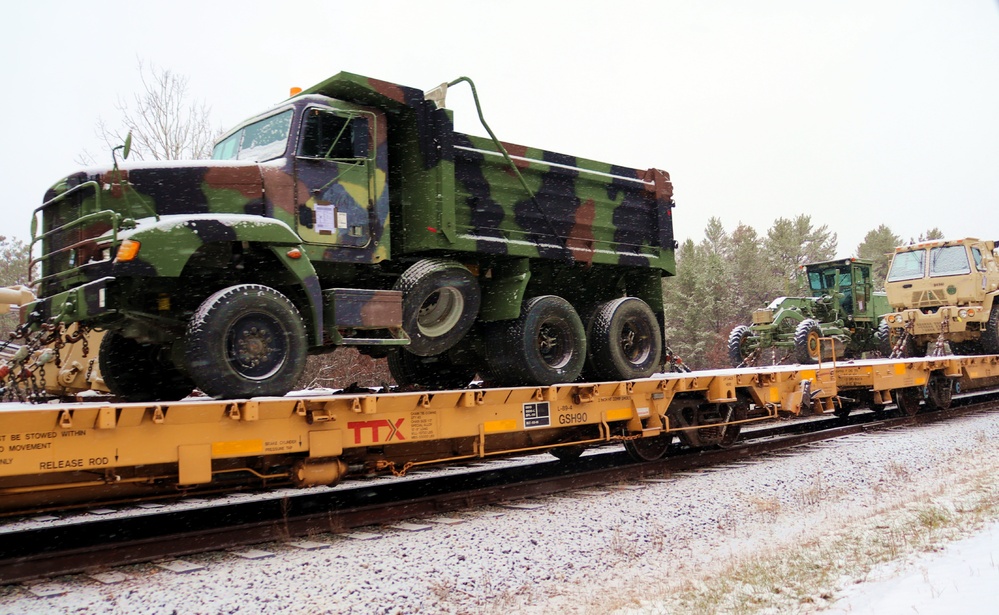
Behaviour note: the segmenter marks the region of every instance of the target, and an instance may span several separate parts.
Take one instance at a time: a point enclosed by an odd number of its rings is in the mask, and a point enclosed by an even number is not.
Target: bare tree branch
[[[121,127],[111,127],[102,118],[98,120],[95,131],[110,149],[123,143],[128,132],[132,134],[131,157],[138,160],[163,160],[202,159],[210,157],[213,142],[222,131],[211,123],[211,108],[203,101],[190,100],[188,89],[188,79],[167,69],[162,69],[152,65],[148,67],[140,59],[138,67],[142,88],[129,99],[119,98],[115,105],[121,116]],[[93,164],[94,156],[85,150],[76,161],[82,164]]]

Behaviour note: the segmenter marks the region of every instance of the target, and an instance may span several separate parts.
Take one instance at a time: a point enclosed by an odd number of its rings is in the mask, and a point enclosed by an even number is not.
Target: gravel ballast
[[[688,581],[709,581],[733,561],[786,547],[872,519],[875,515],[943,498],[965,478],[981,475],[981,468],[996,468],[999,413],[985,413],[923,426],[862,434],[711,469],[679,473],[663,481],[647,481],[562,494],[438,518],[411,520],[410,525],[366,528],[355,535],[316,535],[304,543],[267,543],[237,552],[219,552],[184,558],[197,569],[177,573],[155,564],[119,567],[103,580],[81,575],[0,588],[0,611],[24,613],[479,613],[609,612],[618,609],[642,612],[675,612],[669,596]],[[834,603],[835,595],[819,594],[807,609]],[[853,583],[846,575],[839,584]]]

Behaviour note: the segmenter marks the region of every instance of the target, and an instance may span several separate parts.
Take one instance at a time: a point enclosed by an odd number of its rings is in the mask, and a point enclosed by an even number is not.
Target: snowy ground
[[[880,566],[873,571],[871,578],[884,578],[856,585],[845,592],[845,597],[837,601],[829,612],[862,615],[951,615],[957,613],[986,613],[999,611],[996,601],[999,584],[999,523],[994,523],[974,536],[950,544],[938,553],[924,556],[913,562],[907,562],[902,571],[896,563]]]
[[[154,563],[117,568],[112,576],[73,576],[40,583],[0,587],[0,613],[479,613],[630,613],[797,612],[829,609],[833,612],[886,612],[893,587],[925,613],[958,590],[970,597],[975,578],[995,578],[996,564],[959,561],[945,569],[970,577],[958,582],[935,572],[919,556],[984,527],[999,506],[998,446],[999,414],[966,417],[920,428],[864,434],[719,468],[681,473],[660,481],[645,481],[604,489],[590,489],[459,514],[451,518],[413,519],[409,525],[369,528],[350,536],[317,535],[304,542],[269,543],[236,553],[214,553],[185,558],[198,569],[176,573]],[[971,543],[953,543],[961,558],[975,550]],[[910,581],[881,579],[894,571],[909,575]],[[901,585],[925,580],[919,591]]]

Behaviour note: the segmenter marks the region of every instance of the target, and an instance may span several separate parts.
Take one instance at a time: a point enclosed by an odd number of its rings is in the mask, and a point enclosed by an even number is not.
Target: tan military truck
[[[941,354],[946,344],[956,354],[999,354],[999,266],[995,252],[996,242],[969,238],[931,241],[896,248],[886,280],[887,297],[893,312],[885,317],[884,342],[903,355]]]
[[[89,344],[63,343],[78,338],[75,324],[64,338],[60,335],[60,343],[50,343],[42,345],[35,343],[22,344],[20,339],[0,339],[0,399],[5,400],[21,399],[27,392],[35,391],[39,396],[71,399],[87,391],[105,395],[109,391],[101,375],[97,359],[97,352],[104,332],[91,332]],[[0,287],[0,314],[6,314],[34,301],[37,297],[29,287],[19,286]]]

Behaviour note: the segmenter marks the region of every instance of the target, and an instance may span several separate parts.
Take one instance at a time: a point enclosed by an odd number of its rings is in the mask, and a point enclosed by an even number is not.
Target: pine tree
[[[856,249],[856,257],[873,261],[872,272],[872,280],[875,290],[884,290],[884,284],[888,269],[895,247],[902,245],[903,241],[901,237],[892,232],[890,228],[883,224],[867,233]]]

